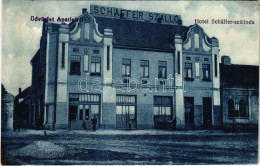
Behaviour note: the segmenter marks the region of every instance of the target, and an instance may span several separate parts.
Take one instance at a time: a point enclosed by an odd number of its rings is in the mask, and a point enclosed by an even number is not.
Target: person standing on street
[[[97,121],[96,115],[94,115],[91,119],[92,124],[93,128],[93,131],[96,131],[96,127]]]

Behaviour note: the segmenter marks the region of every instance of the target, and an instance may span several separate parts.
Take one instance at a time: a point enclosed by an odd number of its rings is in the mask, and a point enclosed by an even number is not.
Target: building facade
[[[245,65],[241,65],[231,64],[231,59],[227,56],[222,56],[222,61],[220,65],[221,71],[221,101],[223,116],[223,126],[236,125],[236,124],[243,125],[249,125],[254,128],[257,128],[258,124],[258,115],[259,97],[258,99],[259,93],[259,67],[257,66]]]
[[[31,87],[32,86],[28,87],[22,91],[20,87],[18,92],[19,92],[17,96],[15,96],[14,103],[14,115],[13,119],[14,123],[14,128],[20,127],[26,128],[30,126],[31,117],[30,116],[31,110],[30,112],[31,100]]]
[[[220,70],[219,66],[220,60],[218,39],[214,37],[209,37],[199,25],[183,26],[180,16],[168,14],[129,10],[91,5],[89,12],[84,8],[78,20],[67,24],[59,24],[44,22],[43,27],[40,48],[32,60],[32,85],[30,122],[32,126],[40,122],[47,128],[72,129],[91,129],[91,116],[96,115],[98,120],[98,128],[124,129],[172,128],[183,129],[195,129],[220,127],[222,123],[222,116],[220,94]]]

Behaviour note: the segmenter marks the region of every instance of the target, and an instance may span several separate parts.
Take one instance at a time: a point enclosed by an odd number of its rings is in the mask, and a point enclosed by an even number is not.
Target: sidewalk
[[[89,130],[55,130],[57,131],[46,130],[47,135],[49,136],[56,135],[54,136],[76,135],[74,136],[81,135],[217,135],[215,136],[224,135],[244,135],[249,133],[228,133],[224,132],[221,130],[158,130],[154,129],[142,130],[114,130],[104,129],[100,129],[95,132],[93,132]],[[24,129],[23,129],[19,132],[15,132],[11,131],[7,132],[3,132],[0,134],[4,137],[9,137],[30,136],[44,136],[44,130]]]

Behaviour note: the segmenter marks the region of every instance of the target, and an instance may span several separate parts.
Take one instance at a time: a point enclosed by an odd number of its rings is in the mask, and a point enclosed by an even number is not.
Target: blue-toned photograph
[[[33,1],[4,0],[2,3],[3,15],[2,19],[1,90],[1,164],[6,165],[202,165],[258,164],[259,53],[259,6],[256,2],[248,1],[104,1]]]

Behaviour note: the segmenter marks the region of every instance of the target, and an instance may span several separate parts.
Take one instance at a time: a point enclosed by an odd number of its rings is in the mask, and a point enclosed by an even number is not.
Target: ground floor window
[[[175,120],[172,115],[172,97],[164,96],[154,96],[154,105],[153,109],[154,115],[154,127],[157,128],[172,128],[174,125],[175,127]]]
[[[69,119],[70,121],[83,120],[89,120],[91,118],[90,115],[98,115],[99,113],[99,105],[94,105],[88,104],[86,105],[80,104],[76,106],[70,106],[69,109],[70,109],[69,112]]]
[[[136,96],[132,95],[117,95],[116,118],[116,126],[117,128],[130,129],[135,129],[136,127],[137,122],[136,117]]]
[[[236,103],[233,99],[229,99],[228,102],[228,117],[231,118],[244,118],[248,117],[246,109],[246,104],[245,100],[241,99],[237,102],[236,100]]]
[[[92,126],[91,118],[94,116],[96,116],[97,120],[97,127],[99,127],[100,103],[100,95],[98,94],[79,94],[71,93],[69,96],[70,101],[69,106],[69,128],[72,129],[90,129],[94,126]]]

